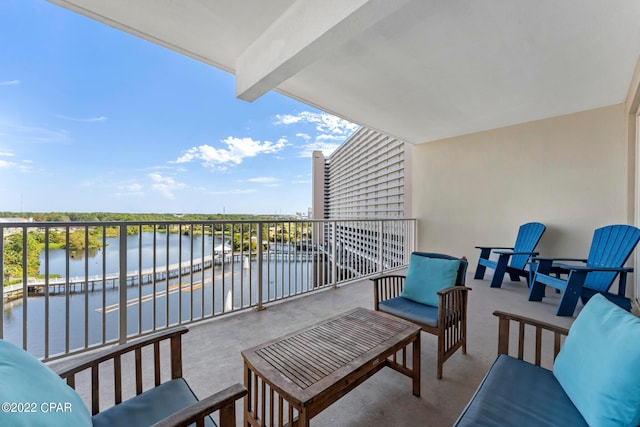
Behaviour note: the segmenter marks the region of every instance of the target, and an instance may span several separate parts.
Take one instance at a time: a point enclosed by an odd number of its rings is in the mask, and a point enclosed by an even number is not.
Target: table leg
[[[306,408],[305,408],[300,411],[299,411],[297,423],[298,427],[309,427],[309,423],[310,421],[307,413]]]
[[[251,427],[250,418],[250,412],[251,404],[252,390],[251,371],[249,367],[245,361],[244,366],[244,383],[247,390],[247,394],[244,399],[244,423],[245,427]]]
[[[413,368],[413,395],[419,397],[420,397],[421,369],[421,334],[419,331],[413,344],[413,362],[412,360]]]

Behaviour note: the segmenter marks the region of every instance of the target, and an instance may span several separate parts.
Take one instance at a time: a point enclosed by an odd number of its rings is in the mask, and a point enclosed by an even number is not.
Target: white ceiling
[[[49,0],[57,4],[237,75],[238,97],[251,100],[271,89],[349,120],[416,144],[624,102],[640,51],[640,0],[631,0],[289,0]]]

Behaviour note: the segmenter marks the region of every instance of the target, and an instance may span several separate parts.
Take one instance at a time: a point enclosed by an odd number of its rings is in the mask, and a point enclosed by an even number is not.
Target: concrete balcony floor
[[[483,281],[473,279],[469,272],[466,283],[472,290],[469,297],[468,354],[464,355],[459,351],[444,364],[444,379],[436,380],[436,337],[422,332],[422,374],[420,399],[412,395],[410,379],[390,369],[384,369],[314,418],[311,424],[317,426],[450,426],[457,418],[496,357],[497,343],[497,318],[492,314],[495,309],[516,313],[569,328],[574,318],[556,317],[555,312],[559,296],[550,290],[543,302],[527,302],[528,290],[524,282],[512,282],[506,279],[501,289],[491,289],[489,285],[490,273]],[[262,312],[249,311],[190,326],[183,340],[184,375],[196,394],[202,398],[234,383],[243,383],[243,363],[240,352],[245,349],[310,325],[358,306],[373,308],[372,283],[367,279],[269,306]],[[242,425],[243,403],[237,405],[237,424]],[[78,391],[85,397],[86,390],[79,384]]]

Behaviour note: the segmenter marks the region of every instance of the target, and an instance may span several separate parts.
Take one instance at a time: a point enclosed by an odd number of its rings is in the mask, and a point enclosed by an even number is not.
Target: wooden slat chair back
[[[626,262],[640,239],[640,229],[629,225],[610,225],[595,230],[589,254],[586,263],[587,267],[622,267]],[[598,291],[608,291],[616,278],[617,272],[595,271],[588,273],[583,286]]]
[[[210,426],[229,427],[236,427],[236,402],[247,394],[246,388],[240,384],[234,384],[199,401],[183,377],[182,350],[182,335],[188,332],[187,327],[181,326],[140,338],[130,342],[114,346],[83,357],[74,358],[70,363],[58,367],[55,371],[72,388],[76,388],[76,377],[89,376],[91,395],[91,410],[93,426],[150,425],[157,427],[193,426],[200,427]],[[135,397],[132,389],[126,386],[126,395],[123,389],[126,377],[134,375],[135,389]],[[112,405],[101,411],[101,405],[109,404],[109,396],[113,397]],[[152,381],[142,380],[146,373],[153,373]],[[218,416],[218,424],[209,416],[216,412]],[[134,372],[126,368],[134,361]],[[110,368],[113,372],[111,381],[107,380]],[[168,351],[168,358],[162,355]],[[124,362],[125,358],[134,358]]]
[[[501,288],[505,273],[508,273],[512,281],[519,281],[521,276],[529,281],[529,272],[526,268],[529,262],[531,257],[537,255],[535,249],[546,229],[544,225],[538,222],[531,222],[521,225],[519,228],[514,247],[477,246],[476,248],[481,250],[475,274],[474,279],[481,280],[484,278],[484,274],[487,268],[494,269],[494,274],[490,286],[496,288]],[[490,259],[492,252],[498,255],[498,261]]]
[[[404,286],[406,275],[388,275],[370,279],[374,282],[374,309],[392,314],[410,321],[420,326],[422,330],[438,337],[437,371],[437,378],[441,379],[443,375],[443,363],[460,348],[466,355],[467,329],[467,305],[469,288],[465,286],[468,262],[465,257],[458,258],[445,254],[421,252],[413,252],[413,254],[425,257],[447,259],[460,261],[454,286],[438,291],[439,307],[433,307],[410,301],[401,296]],[[390,312],[389,307],[394,307]]]

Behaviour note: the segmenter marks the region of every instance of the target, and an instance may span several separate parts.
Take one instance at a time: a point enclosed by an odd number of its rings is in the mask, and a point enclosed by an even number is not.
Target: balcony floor
[[[390,369],[383,369],[312,420],[312,426],[361,426],[382,425],[405,426],[450,426],[458,417],[495,358],[497,346],[497,319],[491,314],[496,309],[520,314],[566,327],[570,326],[573,319],[554,316],[559,296],[552,292],[541,302],[528,302],[526,283],[506,280],[501,289],[489,289],[490,273],[482,281],[474,280],[471,273],[467,276],[467,284],[472,290],[469,297],[468,354],[464,355],[459,351],[444,364],[444,379],[436,380],[436,337],[422,332],[422,365],[421,398],[412,396],[410,379]],[[368,280],[362,280],[334,289],[326,290],[270,306],[261,312],[249,311],[190,326],[183,342],[184,375],[198,397],[204,397],[234,383],[243,383],[242,350],[310,325],[358,306],[373,308],[372,283]],[[242,404],[237,404],[238,425],[242,424]]]

